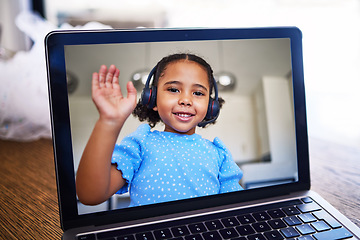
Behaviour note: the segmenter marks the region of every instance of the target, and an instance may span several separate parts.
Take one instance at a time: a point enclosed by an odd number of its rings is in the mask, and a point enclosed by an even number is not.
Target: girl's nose
[[[187,95],[189,94],[182,94],[180,98],[179,99],[179,105],[191,106],[192,104],[191,98]]]

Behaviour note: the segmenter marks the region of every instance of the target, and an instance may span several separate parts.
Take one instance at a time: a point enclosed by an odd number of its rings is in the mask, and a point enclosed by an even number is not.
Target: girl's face
[[[209,99],[209,95],[210,87],[207,73],[202,66],[195,62],[184,60],[169,63],[159,79],[157,89],[157,105],[152,109],[158,112],[160,117],[166,126],[164,131],[191,135],[195,133],[196,125],[205,118],[207,111]]]

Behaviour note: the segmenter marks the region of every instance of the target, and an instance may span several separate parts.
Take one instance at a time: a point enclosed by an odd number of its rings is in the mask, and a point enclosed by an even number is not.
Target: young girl
[[[123,97],[118,81],[119,71],[113,64],[107,71],[106,66],[101,66],[99,73],[94,73],[92,80],[92,97],[100,115],[86,146],[78,168],[76,183],[76,187],[79,200],[84,204],[93,205],[104,202],[115,193],[122,194],[130,190],[131,206],[135,206],[196,197],[241,190],[239,183],[243,173],[234,162],[229,151],[217,137],[212,142],[195,133],[196,127],[206,125],[209,102],[214,84],[212,69],[202,58],[189,54],[175,54],[164,58],[157,64],[152,85],[152,92],[154,101],[153,106],[146,104],[141,99],[136,106],[136,91],[131,81],[127,85],[127,97]],[[124,123],[132,112],[142,121],[148,120],[149,124],[141,124],[136,131],[124,138],[120,144],[115,144]],[[160,120],[165,126],[163,131],[151,130]],[[224,101],[219,97],[220,108]]]

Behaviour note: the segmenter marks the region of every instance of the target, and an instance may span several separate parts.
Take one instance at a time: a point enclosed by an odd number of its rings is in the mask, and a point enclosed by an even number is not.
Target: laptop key
[[[302,223],[297,216],[288,216],[290,217],[286,217],[282,219],[290,226],[298,225],[302,224]]]
[[[246,215],[242,215],[237,217],[241,224],[245,224],[254,223],[255,221],[255,219],[249,214],[244,214]]]
[[[255,232],[255,230],[249,225],[244,225],[236,227],[236,229],[240,234],[240,235],[244,236],[252,234],[256,233]]]
[[[311,234],[316,232],[309,224],[306,224],[302,225],[296,226],[296,229],[303,235]]]
[[[168,239],[172,237],[172,235],[169,229],[164,229],[162,230],[158,230],[154,231],[154,234],[156,239]]]
[[[151,232],[147,232],[143,233],[140,233],[135,235],[136,239],[137,240],[154,240],[154,238]]]
[[[223,227],[223,226],[219,220],[215,220],[211,221],[205,222],[206,227],[210,230],[215,230],[224,228]]]
[[[338,228],[336,229],[327,231],[314,234],[315,239],[320,240],[331,240],[340,239],[344,239],[352,237],[352,235],[347,229],[343,228]]]
[[[266,232],[264,233],[265,237],[269,240],[280,240],[284,239],[284,238],[280,232],[276,231],[269,231],[271,232]]]
[[[280,219],[277,219],[273,220],[269,220],[268,223],[273,229],[278,229],[287,227],[287,225]]]
[[[247,238],[245,237],[238,237],[231,239],[232,240],[247,240]]]
[[[236,218],[234,217],[228,217],[230,218],[225,218],[221,220],[221,221],[225,227],[232,227],[240,225],[240,224]]]
[[[277,218],[285,217],[285,216],[284,212],[279,209],[275,209],[267,211],[268,213],[271,217],[276,219]]]
[[[198,223],[196,224],[192,224],[187,227],[190,229],[191,233],[199,233],[207,231],[207,230],[204,224],[202,223]]]
[[[300,214],[300,212],[296,207],[292,206],[289,207],[282,208],[282,210],[287,214],[285,215],[291,216]]]
[[[271,229],[271,227],[265,222],[262,222],[258,223],[253,223],[252,226],[255,230],[255,231],[260,232],[270,231]]]
[[[171,228],[171,231],[175,237],[186,236],[184,235],[189,235],[190,233],[186,226],[179,226],[177,227]]]
[[[128,235],[126,236],[119,236],[118,235],[117,240],[135,240],[134,236],[132,235]]]
[[[308,235],[306,236],[302,236],[296,239],[299,240],[314,240],[314,238],[312,236]]]
[[[266,240],[266,238],[261,234],[253,234],[255,235],[251,235],[246,238],[249,240]]]
[[[223,229],[219,231],[221,235],[224,239],[234,238],[239,236],[239,235],[234,228],[229,228],[227,229]]]
[[[321,220],[323,220],[333,228],[340,228],[342,225],[329,214],[323,210],[319,211],[317,211],[312,214],[318,219]]]
[[[196,235],[187,236],[186,235],[185,240],[204,240],[204,238],[199,234],[194,234]]]
[[[301,235],[292,227],[288,227],[290,228],[285,228],[280,230],[283,235],[287,238],[291,238],[298,237]]]
[[[317,222],[311,223],[311,224],[318,232],[330,230],[330,227],[323,221],[319,221]]]
[[[311,213],[306,213],[302,214],[298,215],[298,216],[304,223],[308,223],[313,222],[317,220]]]
[[[254,213],[252,214],[254,218],[258,221],[262,221],[269,220],[271,217],[265,212],[256,212],[258,213]]]
[[[313,202],[314,203],[303,204],[295,206],[303,213],[305,213],[317,211],[321,210],[321,207],[317,204]]]
[[[305,197],[301,199],[304,203],[311,203],[314,201],[309,197]]]
[[[220,234],[216,231],[211,231],[213,232],[209,232],[203,233],[203,238],[206,240],[216,240],[221,239],[221,238]]]

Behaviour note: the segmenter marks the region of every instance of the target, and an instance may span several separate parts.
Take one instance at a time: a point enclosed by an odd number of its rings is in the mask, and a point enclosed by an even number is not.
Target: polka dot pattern
[[[125,193],[130,189],[131,206],[135,206],[190,198],[234,191],[243,190],[238,183],[242,176],[242,172],[234,162],[230,153],[221,141],[216,137],[213,142],[203,138],[199,134],[187,135],[166,132],[150,131],[150,125],[144,124],[139,126],[135,132],[124,138],[122,142],[115,146],[112,159],[112,163],[117,165],[117,169],[121,171],[128,184],[118,191],[119,194]]]

